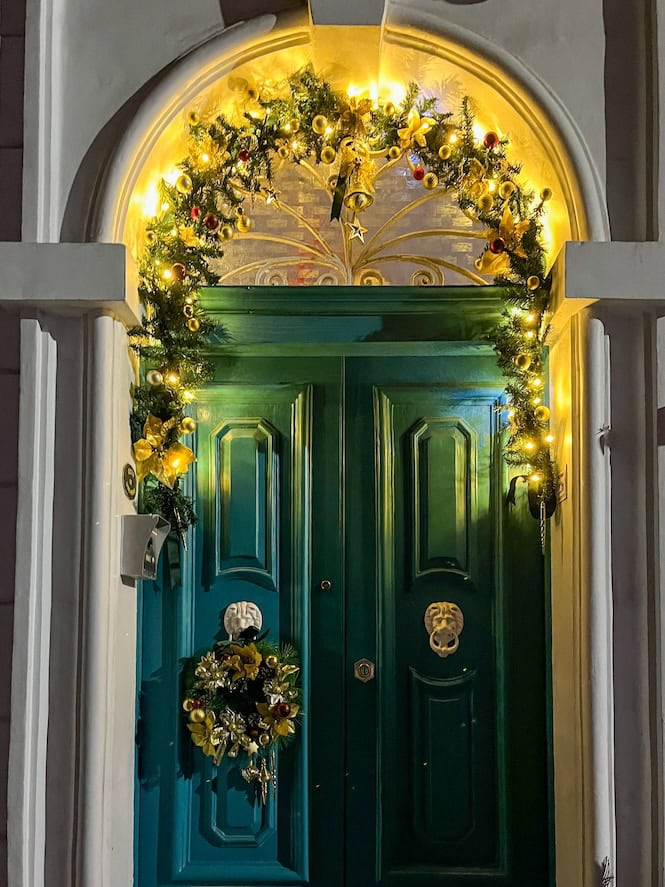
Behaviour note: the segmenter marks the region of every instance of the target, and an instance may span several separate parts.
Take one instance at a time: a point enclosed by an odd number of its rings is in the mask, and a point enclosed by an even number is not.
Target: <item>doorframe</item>
[[[64,687],[51,697],[49,738],[60,737],[49,750],[49,765],[78,775],[72,789],[74,820],[53,821],[41,796],[47,830],[62,836],[68,847],[78,829],[78,848],[60,864],[68,866],[68,884],[130,885],[133,854],[135,662],[135,594],[120,582],[118,515],[129,506],[121,491],[121,466],[131,455],[127,430],[129,372],[122,324],[103,317],[75,334],[82,354],[98,353],[100,358],[89,363],[80,394],[95,412],[71,418],[71,408],[58,400],[56,422],[69,420],[91,458],[82,499],[94,494],[96,505],[87,509],[80,526],[87,539],[78,556],[86,567],[73,610],[83,606],[88,615],[77,631],[85,658],[82,662],[76,648],[68,652],[74,673],[86,675],[78,708],[77,723],[64,731],[62,711],[52,702],[64,693]],[[599,584],[609,568],[610,519],[604,507],[589,509],[583,488],[591,478],[608,497],[607,456],[586,465],[583,446],[597,440],[593,423],[598,414],[587,409],[577,412],[571,435],[578,448],[571,451],[569,499],[552,531],[553,543],[561,547],[560,561],[569,565],[572,582],[552,563],[554,766],[557,873],[559,885],[597,885],[598,862],[613,849],[614,772],[605,742],[611,732],[614,685],[607,663],[612,661],[611,602],[606,584],[602,589],[602,618],[589,619],[589,571],[596,557]],[[551,357],[552,379],[568,371],[579,393],[602,410],[607,400],[607,382],[596,341],[601,328],[586,336],[584,316],[567,320],[557,335]],[[16,759],[11,759],[13,795],[10,799],[10,827],[17,847],[26,830],[14,817],[23,791],[15,775]],[[432,307],[435,294],[425,289],[408,291],[410,308]],[[26,886],[15,858],[10,857],[10,887]],[[49,887],[62,883],[62,875],[47,866],[43,883]],[[56,495],[67,495],[70,478],[55,474]],[[57,377],[69,378],[62,348],[57,351]],[[319,305],[329,301],[334,291],[324,287],[313,296]],[[80,327],[80,317],[66,317],[60,323],[73,332]],[[42,265],[50,296],[52,254]],[[21,663],[17,648],[26,641],[19,631],[15,636],[15,665]],[[30,340],[21,342],[26,362],[33,358]],[[581,541],[591,534],[596,541],[593,554]],[[563,350],[567,335],[574,341],[574,354]],[[19,670],[14,699],[17,706],[22,685]],[[83,730],[83,724],[96,723],[94,734]],[[54,588],[54,609],[59,605],[57,584]],[[94,636],[103,641],[103,649],[91,642]],[[598,711],[607,713],[602,725],[597,717]],[[241,295],[247,310],[247,291]],[[18,496],[28,493],[23,485]],[[634,882],[646,887],[648,880]]]

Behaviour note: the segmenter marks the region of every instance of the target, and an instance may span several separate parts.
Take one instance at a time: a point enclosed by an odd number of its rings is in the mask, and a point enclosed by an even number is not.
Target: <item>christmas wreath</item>
[[[290,645],[279,646],[265,640],[266,634],[254,639],[255,630],[251,629],[238,639],[219,642],[199,659],[189,680],[183,708],[189,715],[188,729],[195,745],[218,766],[224,757],[240,760],[243,779],[257,786],[262,803],[266,802],[270,786],[276,789],[275,751],[289,743],[295,735],[301,709],[298,676],[300,670],[298,652]]]

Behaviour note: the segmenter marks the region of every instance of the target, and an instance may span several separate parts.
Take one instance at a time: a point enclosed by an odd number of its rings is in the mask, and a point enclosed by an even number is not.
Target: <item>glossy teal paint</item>
[[[318,887],[501,885],[507,887],[545,887],[549,883],[544,598],[535,523],[505,511],[496,406],[502,381],[482,336],[496,314],[496,293],[473,290],[403,291],[382,290],[209,291],[207,296],[234,335],[232,345],[213,351],[216,377],[197,402],[196,465],[189,478],[202,517],[183,562],[182,587],[169,587],[169,578],[144,586],[138,886],[194,885],[307,884]],[[306,712],[299,741],[280,759],[280,799],[263,810],[248,803],[245,787],[234,768],[215,771],[189,741],[179,710],[181,662],[221,637],[220,619],[227,604],[242,599],[257,601],[270,628],[302,649]],[[460,604],[466,621],[458,653],[443,660],[430,650],[422,618],[428,603],[446,600]],[[377,663],[377,679],[364,685],[353,678],[353,662],[363,656]]]

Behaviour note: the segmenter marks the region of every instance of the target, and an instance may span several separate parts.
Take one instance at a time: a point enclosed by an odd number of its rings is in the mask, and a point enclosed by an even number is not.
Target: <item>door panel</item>
[[[225,382],[211,385],[197,397],[198,428],[193,442],[198,460],[191,475],[200,516],[183,563],[183,588],[169,587],[167,574],[162,585],[145,585],[144,615],[143,719],[150,727],[141,756],[140,887],[177,884],[309,884],[309,726],[317,712],[309,706],[310,634],[312,499],[312,425],[333,442],[326,462],[317,457],[315,470],[329,485],[325,507],[337,516],[339,468],[335,445],[339,437],[339,361],[319,362],[313,373],[301,361],[247,360],[239,364],[220,361],[217,376]],[[279,762],[279,794],[264,807],[248,803],[249,791],[233,761],[224,760],[218,769],[195,748],[184,731],[180,713],[181,669],[187,658],[199,655],[225,635],[222,621],[225,608],[238,599],[256,602],[273,637],[292,642],[301,650],[303,694],[306,714],[297,740]],[[341,766],[332,780],[317,772],[321,788],[313,802],[313,813],[321,822],[319,803],[340,807]],[[340,711],[331,710],[341,725],[343,694],[329,677],[316,682],[316,693],[334,694]],[[339,658],[332,671],[342,678],[338,627],[328,613],[329,638]],[[339,576],[339,565],[322,557],[320,567]],[[337,853],[337,879],[329,882],[340,885],[342,864]],[[331,859],[316,858],[334,876]],[[340,552],[339,540],[331,539],[333,552]],[[316,521],[317,532],[330,530]],[[332,739],[326,751],[336,755]],[[311,841],[322,843],[315,830]]]
[[[376,682],[362,684],[352,680],[349,689],[347,831],[350,887],[372,885],[475,884],[522,885],[526,874],[530,883],[547,884],[544,700],[534,695],[523,699],[542,729],[536,752],[539,767],[531,769],[531,811],[541,826],[526,848],[511,830],[512,812],[507,789],[526,778],[517,766],[508,771],[509,761],[534,754],[518,736],[506,734],[506,697],[517,703],[521,693],[519,673],[506,687],[508,656],[505,643],[499,524],[500,496],[496,409],[500,391],[493,365],[440,358],[421,362],[396,359],[349,360],[347,376],[347,450],[361,456],[346,463],[349,507],[347,580],[350,606],[348,674],[356,658],[376,659]],[[430,649],[422,618],[429,603],[453,602],[463,610],[465,621],[458,651],[445,659]],[[368,505],[367,477],[375,477],[375,501]],[[543,631],[537,615],[529,630]]]

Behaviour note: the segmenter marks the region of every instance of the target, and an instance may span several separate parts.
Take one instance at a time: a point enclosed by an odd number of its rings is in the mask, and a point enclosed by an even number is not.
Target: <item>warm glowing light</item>
[[[143,195],[140,199],[141,213],[144,218],[153,218],[157,215],[159,208],[159,193],[155,182],[148,187]]]
[[[510,421],[514,420],[515,414],[513,410],[510,410],[507,415],[509,420]]]
[[[497,187],[496,181],[492,179],[488,183],[488,190],[492,193],[496,191]]]
[[[161,205],[161,209],[163,212],[167,212],[170,208],[170,204],[166,201],[164,201]]]
[[[185,390],[182,394],[183,400],[184,400],[188,402],[192,402],[194,400],[194,396],[193,392],[189,390]]]
[[[529,479],[534,482],[539,482],[542,480],[542,476],[540,473],[536,472],[531,475]]]
[[[532,330],[528,330],[526,333],[526,338],[531,339],[535,338],[535,332]]]
[[[200,155],[200,162],[204,165],[208,165],[210,162],[210,157],[208,153],[204,152]]]
[[[329,125],[325,127],[324,134],[327,136],[331,135],[333,132],[333,128]]]
[[[168,372],[165,378],[166,383],[170,386],[175,386],[179,383],[180,379],[179,375],[174,372]]]
[[[543,384],[543,380],[539,377],[535,377],[531,380],[530,385],[535,388],[540,388]]]
[[[390,102],[397,107],[402,104],[406,93],[404,83],[400,81],[389,81],[382,78],[380,85],[379,93],[384,104]]]
[[[530,313],[526,316],[526,322],[530,324],[535,322],[537,318],[536,314]]]
[[[162,271],[161,277],[166,281],[170,281],[172,280],[174,276],[172,270],[168,268],[167,268]]]
[[[363,90],[359,87],[351,83],[347,89],[347,94],[349,98],[354,98],[362,95]]]
[[[532,451],[535,447],[535,443],[533,441],[529,440],[527,441],[526,441],[524,445],[526,450]]]
[[[448,138],[449,143],[453,144],[457,143],[458,139],[458,136],[454,133],[450,135],[449,140]]]
[[[291,131],[291,125],[288,121],[284,126],[284,131],[289,132]]]
[[[538,395],[537,397],[534,397],[532,401],[533,405],[536,406],[540,404],[541,403],[541,399]]]
[[[554,440],[554,436],[550,433],[551,434],[547,434],[544,439],[549,444],[551,444]]]
[[[164,173],[162,177],[167,184],[174,186],[177,180],[181,174],[181,170],[176,167],[172,167]]]
[[[486,133],[486,129],[476,121],[473,124],[473,135],[476,142],[482,142],[484,138]]]

